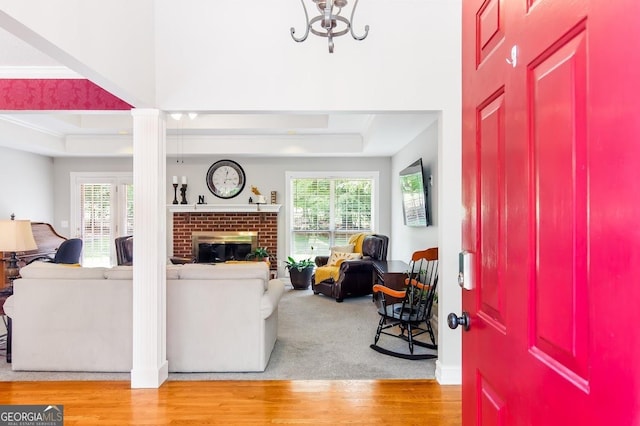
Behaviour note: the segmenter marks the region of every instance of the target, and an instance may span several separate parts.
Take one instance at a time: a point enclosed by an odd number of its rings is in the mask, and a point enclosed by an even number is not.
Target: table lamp
[[[15,252],[21,252],[38,249],[34,238],[30,220],[15,220],[15,215],[11,214],[11,220],[0,220],[0,252],[11,252],[10,257],[2,260],[8,260],[8,265],[6,269],[6,274],[9,278],[12,285],[14,279],[19,275],[18,259]],[[0,277],[3,283],[5,277]]]

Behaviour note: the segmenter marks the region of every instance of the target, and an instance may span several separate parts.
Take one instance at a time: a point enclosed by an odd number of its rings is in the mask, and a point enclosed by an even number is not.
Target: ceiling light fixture
[[[183,120],[182,122],[183,113],[179,112],[174,112],[169,115],[177,122],[176,127],[176,163],[184,163],[184,151],[183,128]],[[190,120],[194,120],[199,114],[195,112],[189,112],[185,114]]]
[[[295,29],[291,27],[291,36],[297,42],[302,42],[306,40],[310,32],[319,36],[328,38],[329,53],[333,53],[334,47],[333,37],[341,36],[350,32],[352,36],[355,40],[362,40],[367,37],[369,30],[369,25],[365,25],[365,32],[363,36],[357,36],[353,30],[353,17],[359,0],[355,0],[351,13],[350,20],[340,15],[342,8],[348,4],[347,0],[309,0],[315,3],[320,14],[310,20],[305,4],[305,0],[301,0],[307,22],[305,34],[298,39],[295,35]],[[315,28],[313,24],[319,24]]]
[[[175,113],[171,113],[170,115],[174,120],[179,121],[182,119],[183,113],[179,112],[173,112]],[[194,112],[191,112],[187,113],[187,115],[190,120],[197,118],[198,114],[199,113]]]

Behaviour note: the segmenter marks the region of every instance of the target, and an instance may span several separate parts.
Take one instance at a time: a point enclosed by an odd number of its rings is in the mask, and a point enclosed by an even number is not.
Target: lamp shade
[[[38,249],[34,238],[30,220],[2,220],[0,223],[0,251],[7,252],[19,252]]]

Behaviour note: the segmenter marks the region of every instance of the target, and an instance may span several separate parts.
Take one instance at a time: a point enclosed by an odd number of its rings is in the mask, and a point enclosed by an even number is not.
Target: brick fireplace
[[[277,269],[277,253],[278,213],[274,212],[173,212],[173,255],[177,257],[192,258],[192,232],[257,232],[257,247],[265,247],[270,254],[271,269]]]

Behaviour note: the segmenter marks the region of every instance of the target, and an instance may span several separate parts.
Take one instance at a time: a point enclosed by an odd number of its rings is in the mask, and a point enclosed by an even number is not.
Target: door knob
[[[467,312],[463,312],[459,318],[455,313],[450,313],[447,318],[447,322],[450,329],[456,329],[460,325],[464,326],[463,330],[466,331],[470,328],[470,318]]]

